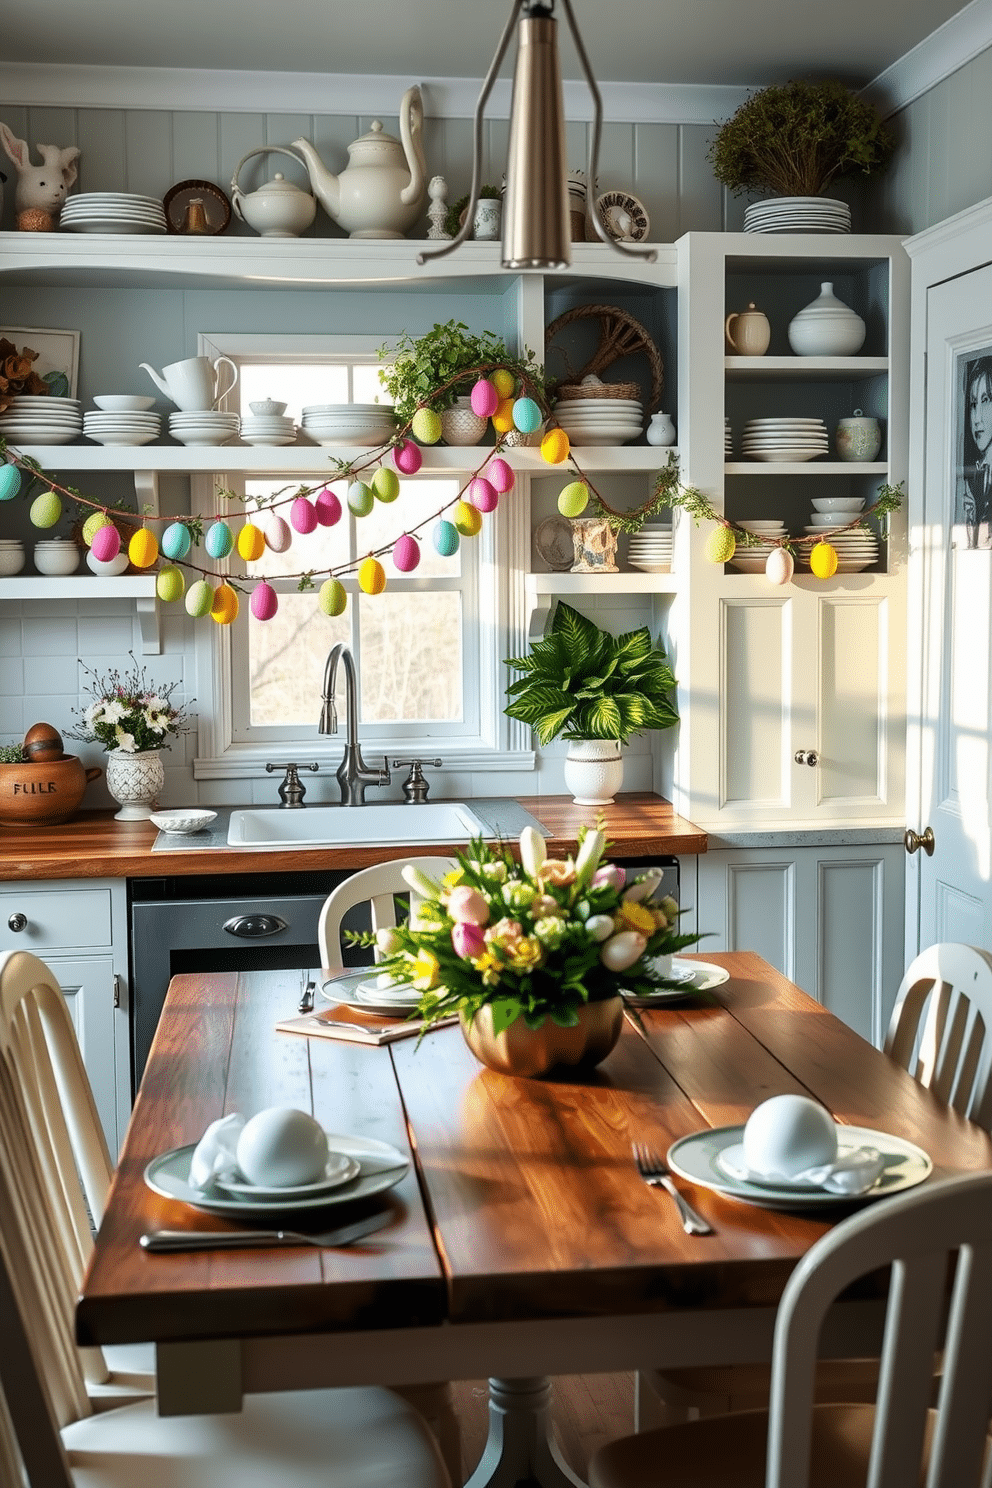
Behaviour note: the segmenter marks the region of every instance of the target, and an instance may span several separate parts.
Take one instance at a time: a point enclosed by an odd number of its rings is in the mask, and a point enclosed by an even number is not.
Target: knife
[[[332,1248],[348,1245],[373,1233],[391,1222],[395,1217],[394,1210],[386,1210],[330,1231],[310,1234],[286,1230],[246,1230],[218,1232],[158,1230],[142,1235],[139,1242],[144,1251],[156,1253],[199,1250],[289,1246],[306,1244]]]

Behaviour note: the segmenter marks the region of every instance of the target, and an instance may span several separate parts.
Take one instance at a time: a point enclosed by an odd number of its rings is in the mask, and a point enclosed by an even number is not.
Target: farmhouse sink
[[[466,843],[473,837],[494,835],[465,804],[454,802],[430,802],[419,804],[394,803],[290,809],[280,808],[250,808],[233,810],[229,821],[228,846],[255,849],[296,847],[381,846],[439,843]]]

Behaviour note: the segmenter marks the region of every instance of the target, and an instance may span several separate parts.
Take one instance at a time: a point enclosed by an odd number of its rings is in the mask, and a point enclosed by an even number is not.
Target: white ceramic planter
[[[571,791],[576,804],[589,805],[611,804],[623,783],[623,764],[620,740],[593,740],[574,740],[569,744],[564,769],[565,786]]]
[[[477,445],[485,434],[489,421],[472,411],[470,396],[459,396],[452,407],[442,411],[441,416],[442,436],[448,445],[463,446]]]
[[[111,795],[122,807],[115,815],[116,821],[147,821],[159,805],[159,796],[165,782],[164,768],[160,751],[153,750],[129,754],[118,749],[107,753],[106,782]]]

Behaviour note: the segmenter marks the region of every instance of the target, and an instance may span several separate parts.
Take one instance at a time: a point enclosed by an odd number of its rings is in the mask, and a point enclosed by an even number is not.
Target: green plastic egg
[[[585,482],[577,481],[570,483],[563,488],[558,497],[558,507],[560,514],[567,518],[576,518],[585,510],[590,496]]]
[[[374,494],[381,502],[390,503],[396,500],[400,491],[400,482],[396,471],[386,466],[381,466],[373,475],[371,485]]]
[[[165,602],[175,602],[181,598],[185,589],[185,580],[180,570],[176,566],[167,565],[160,569],[156,579],[156,592],[159,598]]]
[[[30,507],[30,520],[35,527],[46,529],[55,526],[62,514],[62,504],[57,492],[49,490],[36,498]]]
[[[440,439],[442,431],[441,419],[439,414],[429,408],[420,408],[414,413],[411,425],[411,431],[416,439],[422,444],[433,445]]]
[[[373,492],[367,484],[361,481],[354,481],[348,486],[347,501],[349,508],[356,517],[363,517],[368,515],[374,507],[374,501]]]
[[[337,579],[329,578],[321,586],[318,596],[318,605],[322,612],[333,617],[342,614],[346,608],[347,594],[342,584]]]
[[[107,525],[111,525],[110,518],[101,511],[93,511],[84,523],[82,530],[82,537],[87,546],[91,545],[96,532]]]
[[[192,584],[186,594],[185,601],[185,607],[188,614],[194,618],[200,618],[209,614],[213,603],[213,589],[207,581],[201,579]]]

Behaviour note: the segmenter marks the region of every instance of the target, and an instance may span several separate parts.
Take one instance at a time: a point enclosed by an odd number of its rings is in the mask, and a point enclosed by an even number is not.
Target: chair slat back
[[[926,1185],[873,1206],[844,1221],[810,1248],[790,1278],[778,1310],[773,1357],[766,1488],[809,1488],[816,1355],[821,1326],[831,1303],[855,1280],[891,1263],[892,1269],[867,1488],[902,1488],[922,1481],[921,1462],[928,1426],[935,1353],[943,1340],[944,1368],[936,1425],[931,1437],[927,1488],[983,1488],[992,1395],[992,1176],[985,1172]],[[949,1266],[956,1261],[946,1333],[944,1328]]]
[[[992,955],[980,949],[959,943],[947,942],[931,946],[914,959],[901,983],[885,1041],[884,1051],[908,1069],[916,1079],[959,1113],[992,1130]]]
[[[415,867],[436,883],[455,865],[450,858],[425,856],[406,858],[376,865],[357,871],[331,893],[322,908],[318,924],[318,940],[324,965],[335,966],[342,964],[341,926],[345,916],[354,906],[369,903],[373,930],[394,927],[397,923],[396,894],[410,895],[411,913],[421,898],[406,884],[401,871],[407,864]],[[382,952],[375,946],[374,960],[377,964],[382,958]]]
[[[4,1394],[0,1387],[0,1488],[24,1488],[25,1481],[21,1456]]]

